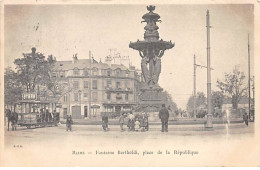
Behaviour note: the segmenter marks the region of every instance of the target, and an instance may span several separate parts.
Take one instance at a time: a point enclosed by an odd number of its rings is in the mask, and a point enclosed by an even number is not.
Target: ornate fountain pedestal
[[[173,48],[174,46],[171,41],[167,41],[159,40],[159,34],[157,30],[160,28],[156,24],[157,22],[161,22],[159,14],[153,13],[154,9],[155,11],[155,6],[147,6],[148,13],[144,14],[142,18],[145,19],[141,22],[145,22],[148,24],[144,27],[145,31],[144,36],[144,40],[142,41],[137,40],[137,42],[130,42],[129,47],[139,51],[139,55],[142,57],[141,64],[142,75],[144,80],[144,83],[141,88],[140,101],[135,110],[137,111],[158,112],[161,107],[161,104],[163,104],[163,97],[162,93],[163,89],[158,85],[159,76],[161,72],[161,58],[164,54],[165,50]]]
[[[142,101],[154,101],[156,102],[161,101],[163,100],[162,95],[163,88],[162,90],[162,88],[158,86],[159,87],[153,87],[149,88],[148,86],[148,88],[144,87],[141,88],[141,92],[140,99]]]
[[[144,112],[148,113],[149,117],[149,121],[159,121],[159,116],[158,116],[160,108],[161,108],[162,104],[166,104],[163,102],[165,101],[163,97],[164,97],[162,93],[163,89],[162,88],[158,86],[154,87],[149,87],[145,85],[143,85],[141,89],[141,93],[139,97],[139,101],[135,108],[134,107],[135,112]]]

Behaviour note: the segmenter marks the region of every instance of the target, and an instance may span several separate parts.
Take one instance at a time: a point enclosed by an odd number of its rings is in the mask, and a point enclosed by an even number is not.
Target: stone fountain
[[[135,110],[139,111],[158,112],[163,102],[162,92],[163,90],[158,84],[159,76],[161,72],[161,59],[165,51],[174,47],[174,44],[170,41],[166,41],[159,39],[159,35],[158,30],[159,28],[156,23],[161,21],[159,15],[153,12],[156,7],[151,5],[146,7],[149,12],[143,15],[141,23],[145,22],[146,23],[144,36],[144,40],[135,42],[130,42],[129,47],[139,51],[139,54],[142,58],[141,62],[141,66],[142,74],[144,81],[141,88],[140,101]]]

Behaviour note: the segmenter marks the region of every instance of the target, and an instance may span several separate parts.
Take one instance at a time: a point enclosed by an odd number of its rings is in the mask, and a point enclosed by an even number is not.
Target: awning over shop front
[[[136,104],[133,103],[103,103],[103,106],[132,106]]]
[[[99,109],[101,107],[98,105],[91,105],[91,108],[94,109]]]

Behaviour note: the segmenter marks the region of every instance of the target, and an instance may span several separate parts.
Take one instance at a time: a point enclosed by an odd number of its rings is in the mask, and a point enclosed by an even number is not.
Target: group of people
[[[134,115],[131,111],[127,118],[128,119],[127,123],[128,131],[139,131],[143,132],[148,131],[149,127],[148,117],[147,113],[143,112],[140,114]],[[121,124],[121,131],[124,131],[123,126],[123,124]]]
[[[37,119],[38,122],[48,122],[53,121],[55,125],[56,126],[57,126],[60,120],[60,116],[58,112],[57,113],[55,109],[53,112],[54,113],[52,113],[48,111],[50,110],[46,109],[45,113],[43,109],[40,109],[40,113],[38,118]]]
[[[119,118],[119,123],[121,132],[125,131],[124,126],[125,122],[127,122],[128,131],[142,131],[140,132],[148,131],[149,127],[148,116],[146,112],[143,112],[140,114],[133,115],[132,110],[129,114],[125,113],[122,113]],[[168,126],[169,112],[167,108],[166,109],[165,104],[162,104],[162,107],[159,112],[159,117],[161,120],[162,125],[161,132],[168,132]],[[59,120],[59,114],[58,114],[55,109],[52,115],[48,110],[46,110],[45,114],[41,108],[40,115],[41,115],[39,119],[39,120],[43,122],[48,121],[54,121],[56,127]],[[12,128],[12,130],[15,130],[16,128],[15,124],[17,124],[18,116],[19,115],[15,112],[11,112],[8,108],[5,112],[6,112],[6,117],[8,117],[8,131],[9,129],[9,122],[11,122]],[[66,131],[72,131],[72,126],[73,122],[72,117],[71,115],[67,115],[66,122]],[[106,115],[102,116],[102,127],[104,131],[108,131],[109,130],[108,125],[108,117],[109,116]],[[246,112],[243,116],[243,120],[248,127],[248,116]]]
[[[129,114],[125,113],[121,113],[120,117],[119,118],[119,123],[121,132],[125,131],[124,126],[125,122],[128,122],[127,123],[128,131],[139,131],[144,132],[149,130],[149,127],[148,116],[146,112],[143,112],[140,114],[133,115],[132,110]],[[161,131],[164,132],[168,132],[168,126],[169,112],[167,108],[166,109],[165,104],[163,104],[161,109],[159,113],[159,118],[160,118],[162,123],[162,127]],[[105,115],[103,116],[102,117],[102,127],[104,131],[108,131],[109,130],[108,125],[108,117],[109,116]],[[126,118],[126,121],[125,120]]]
[[[144,112],[140,115],[134,115],[131,111],[129,114],[125,113],[121,113],[119,119],[119,123],[121,132],[125,131],[124,126],[125,122],[127,122],[128,131],[140,131],[144,132],[144,131],[148,130],[148,125],[149,127],[148,120],[148,115]],[[104,131],[108,131],[109,130],[108,125],[108,117],[109,116],[105,115],[103,116],[102,117],[102,127]]]

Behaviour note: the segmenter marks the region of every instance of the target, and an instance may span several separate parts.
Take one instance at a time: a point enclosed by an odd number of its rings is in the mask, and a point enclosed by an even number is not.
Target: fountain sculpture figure
[[[139,51],[139,54],[142,58],[141,62],[141,66],[142,74],[144,80],[144,84],[142,88],[141,87],[142,93],[140,97],[141,101],[147,101],[147,103],[152,103],[148,101],[157,101],[162,100],[160,96],[161,96],[162,88],[158,84],[159,76],[161,72],[161,59],[164,54],[165,50],[170,49],[174,47],[174,45],[171,41],[167,41],[159,40],[159,35],[158,31],[159,27],[155,24],[158,22],[161,22],[159,15],[153,12],[155,10],[155,6],[149,5],[151,6],[147,6],[148,13],[144,14],[142,18],[145,19],[141,23],[145,22],[146,23],[144,36],[144,40],[142,41],[137,40],[137,42],[130,42],[129,47]]]

